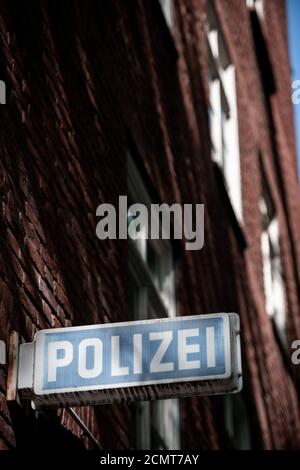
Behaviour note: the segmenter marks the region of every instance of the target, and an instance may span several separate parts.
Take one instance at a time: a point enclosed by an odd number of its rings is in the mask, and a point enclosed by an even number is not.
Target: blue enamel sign
[[[34,393],[37,395],[122,388],[146,385],[225,379],[232,375],[232,336],[228,314],[217,314],[160,319],[45,330],[37,332],[35,340],[34,381]]]

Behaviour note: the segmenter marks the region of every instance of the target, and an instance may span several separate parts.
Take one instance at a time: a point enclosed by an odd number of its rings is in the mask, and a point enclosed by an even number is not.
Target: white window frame
[[[172,29],[172,25],[173,21],[172,17],[173,13],[173,9],[172,0],[159,0],[159,2],[167,24],[169,26],[170,30]]]
[[[286,341],[286,314],[285,293],[280,248],[280,242],[279,223],[274,209],[272,205],[271,200],[265,189],[265,194],[260,201],[260,210],[263,222],[263,229],[261,235],[261,246],[263,262],[264,291],[265,295],[265,306],[267,313],[273,320],[280,338],[285,345]]]
[[[135,319],[143,319],[159,317],[176,317],[175,282],[172,248],[169,240],[148,240],[142,238],[134,241],[129,238],[129,272],[139,291],[135,315]],[[177,399],[170,399],[151,402],[140,402],[135,406],[140,412],[140,422],[138,426],[141,433],[140,438],[140,445],[146,449],[151,448],[151,412],[155,421],[155,427],[166,448],[173,450],[180,449],[180,432],[179,403]],[[146,205],[150,214],[151,199],[131,156],[128,155],[128,184],[129,196],[133,202],[141,203]],[[163,285],[159,289],[147,264],[147,243],[159,254],[160,269],[163,279]]]
[[[246,0],[247,7],[252,10],[255,10],[259,18],[262,20],[264,19],[264,0]]]
[[[243,222],[242,196],[241,183],[240,157],[238,117],[235,67],[230,61],[224,37],[211,1],[208,1],[207,44],[209,67],[209,77],[210,121],[212,152],[212,158],[222,169],[231,202],[238,220]]]

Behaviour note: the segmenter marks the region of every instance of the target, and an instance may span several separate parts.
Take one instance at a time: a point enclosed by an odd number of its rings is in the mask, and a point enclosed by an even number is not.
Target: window
[[[159,0],[165,19],[170,29],[172,28],[172,0]]]
[[[251,437],[251,428],[248,410],[247,411],[246,402],[242,393],[238,394],[228,395],[224,396],[224,406],[225,428],[230,444],[235,450],[250,450],[252,446]]]
[[[260,202],[260,210],[262,218],[262,224],[261,245],[263,261],[264,288],[265,294],[266,311],[273,320],[279,336],[283,343],[287,342],[285,329],[286,323],[286,314],[284,288],[280,251],[279,226],[274,207],[269,193],[265,184],[264,186],[263,195]]]
[[[256,11],[257,14],[260,19],[263,19],[264,17],[264,0],[246,0],[246,3],[249,9]]]
[[[223,171],[230,199],[236,214],[238,220],[242,221],[242,207],[239,145],[237,107],[235,68],[230,59],[222,32],[219,25],[212,1],[208,1],[208,8],[207,41],[209,75],[209,120],[211,135],[212,158],[219,164]]]
[[[137,240],[128,239],[129,245],[129,315],[132,320],[162,317],[172,317],[176,315],[175,296],[175,283],[172,248],[169,240],[150,240],[142,237]],[[151,402],[140,402],[133,405],[133,447],[140,449],[180,449],[179,400],[160,400]],[[138,171],[130,156],[128,162],[128,186],[130,203],[144,203],[150,212],[151,199]],[[143,227],[139,227],[142,234],[143,234]],[[128,213],[129,220],[132,214]]]

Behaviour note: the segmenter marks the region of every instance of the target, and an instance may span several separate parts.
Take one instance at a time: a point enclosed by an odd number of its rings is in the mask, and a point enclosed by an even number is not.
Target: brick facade
[[[299,371],[291,369],[289,356],[285,357],[276,338],[265,308],[260,240],[261,228],[259,201],[262,189],[261,168],[266,177],[279,218],[283,267],[287,302],[289,343],[300,336],[300,204],[296,168],[284,0],[266,0],[262,32],[276,89],[267,95],[255,47],[249,9],[242,0],[215,1],[218,15],[236,71],[244,222],[240,225],[235,219],[220,172],[211,159],[208,116],[207,64],[205,30],[205,0],[174,0],[174,26],[170,33],[157,0],[82,2],[3,2],[0,9],[0,77],[7,85],[7,105],[2,107],[0,175],[1,210],[0,291],[0,339],[6,341],[11,330],[18,330],[26,341],[31,341],[37,329],[127,320],[127,247],[124,241],[99,241],[95,234],[97,206],[103,202],[117,202],[118,196],[126,193],[126,155],[129,148],[137,156],[148,180],[162,202],[205,203],[205,246],[200,252],[186,252],[180,244],[176,253],[177,315],[227,311],[238,311],[242,321],[245,392],[254,431],[254,446],[268,449],[300,448]],[[181,399],[182,447],[187,448],[214,449],[227,447],[223,413],[223,398]],[[104,448],[129,448],[130,408],[124,405],[80,408],[76,410]],[[29,435],[38,429],[30,412],[17,411],[17,432],[6,402],[6,367],[0,370],[0,448],[13,448],[18,438],[35,445]],[[44,417],[69,430],[89,448],[92,444],[64,409]],[[45,436],[52,433],[44,422]]]

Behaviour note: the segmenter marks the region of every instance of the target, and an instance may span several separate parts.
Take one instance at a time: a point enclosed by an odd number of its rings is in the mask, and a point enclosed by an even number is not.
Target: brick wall
[[[1,210],[0,291],[0,338],[6,340],[10,331],[16,328],[28,342],[38,329],[45,328],[127,320],[127,248],[123,241],[99,241],[95,234],[97,206],[102,202],[116,202],[119,195],[126,194],[126,151],[131,147],[138,155],[153,186],[163,202],[205,203],[205,248],[199,252],[186,252],[179,246],[176,266],[178,315],[237,310],[242,321],[246,392],[256,433],[257,446],[268,448],[292,448],[300,445],[299,401],[294,378],[289,373],[265,311],[260,243],[261,226],[258,203],[261,192],[260,158],[265,170],[279,216],[289,318],[289,339],[300,337],[299,293],[300,207],[296,171],[290,95],[284,1],[267,0],[264,33],[278,89],[266,103],[255,53],[249,13],[243,1],[229,0],[217,2],[217,10],[237,73],[238,100],[244,223],[241,229],[236,223],[219,174],[211,160],[207,111],[205,20],[205,0],[174,0],[174,31],[170,34],[157,1],[115,1],[12,3],[1,4],[0,12],[1,76],[8,89],[7,105],[2,107],[0,175]],[[181,400],[183,446],[193,448],[221,448],[226,446],[222,398],[202,398]],[[78,412],[104,448],[128,448],[130,409],[124,405],[80,408]],[[15,437],[5,399],[5,367],[0,373],[0,444],[3,448],[15,446]],[[65,410],[57,412],[59,422],[81,439],[87,447],[92,445]]]

